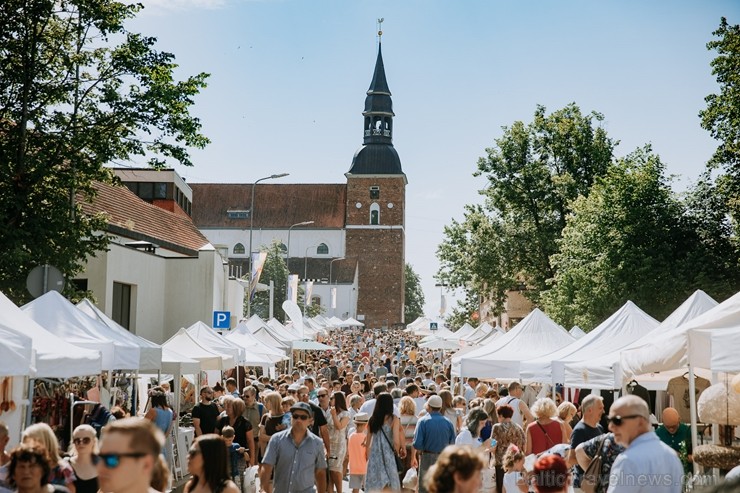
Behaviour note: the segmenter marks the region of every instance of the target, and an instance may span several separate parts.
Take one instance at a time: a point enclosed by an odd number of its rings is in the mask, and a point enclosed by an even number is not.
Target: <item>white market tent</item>
[[[437,330],[431,330],[429,331],[431,334],[424,337],[420,340],[421,343],[428,342],[440,338],[447,339],[454,338],[454,333],[445,326],[439,326]]]
[[[127,341],[139,347],[139,363],[137,368],[143,372],[150,372],[160,370],[162,366],[162,350],[161,346],[136,335],[130,332],[118,324],[107,316],[88,299],[84,299],[75,306],[80,310],[87,315],[97,320],[106,326],[110,330],[105,334],[115,340]]]
[[[0,292],[0,324],[4,328],[20,333],[31,338],[35,357],[35,376],[43,378],[69,378],[73,377],[100,374],[102,370],[102,359],[99,351],[90,350],[73,345],[44,329],[4,295]]]
[[[365,324],[351,317],[342,322],[341,326],[344,327],[364,327]]]
[[[338,348],[331,346],[315,341],[309,340],[300,340],[296,341],[292,341],[292,350],[334,350]]]
[[[617,348],[605,354],[579,361],[566,363],[564,384],[569,387],[587,388],[607,390],[621,388],[623,384],[620,357],[622,351],[637,348],[663,337],[665,333],[686,322],[717,305],[718,303],[701,290],[697,290],[654,330],[636,340],[622,349]],[[664,378],[664,384],[672,377]],[[641,378],[640,383],[645,385],[645,381]]]
[[[45,329],[72,344],[89,349],[100,351],[102,358],[102,370],[137,370],[139,363],[139,347],[127,342],[116,340],[110,340],[107,336],[108,328],[100,322],[90,317],[78,309],[69,301],[56,291],[50,291],[20,308]]]
[[[162,351],[162,371],[169,374],[180,375],[184,374],[193,375],[199,373],[201,367],[199,361],[185,356],[163,346]]]
[[[201,321],[197,321],[185,330],[203,346],[219,354],[230,356],[237,365],[245,362],[246,353],[245,349],[218,334],[215,330]]]
[[[290,326],[284,325],[276,319],[272,318],[264,324],[271,330],[271,332],[274,336],[280,340],[283,340],[287,342],[294,340],[298,340],[302,338],[300,334],[293,330],[293,326],[291,324]]]
[[[284,337],[280,337],[277,333],[278,332],[256,315],[253,315],[250,319],[240,322],[240,323],[245,325],[250,332],[259,340],[270,347],[276,347],[282,350],[285,350],[290,347],[289,341],[294,338],[291,333],[283,329],[282,332]]]
[[[406,332],[413,332],[416,328],[428,327],[430,322],[434,321],[427,317],[423,316],[418,318],[409,324],[408,324],[406,329],[403,330]]]
[[[440,337],[429,336],[424,339],[432,338],[428,340],[419,343],[419,347],[431,349],[456,350],[462,348],[459,342],[455,340],[450,340]]]
[[[520,362],[523,355],[538,357],[552,352],[573,343],[574,339],[565,330],[550,319],[540,309],[536,308],[508,332],[485,345],[460,357],[452,357],[452,370],[454,375],[459,363],[459,374],[454,376],[486,378],[505,378],[520,379]]]
[[[461,339],[469,344],[478,344],[484,339],[496,330],[501,330],[497,328],[493,328],[488,322],[482,322],[475,330],[470,332],[467,336],[462,337]]]
[[[689,330],[689,361],[693,366],[710,370],[714,372],[720,372],[735,373],[740,372],[740,325],[726,330],[698,329]]]
[[[332,316],[332,317],[328,319],[332,326],[337,327],[341,327],[341,325],[343,321],[337,317],[336,316]]]
[[[272,347],[278,349],[282,351],[287,351],[290,347],[290,342],[281,340],[276,337],[275,336],[270,329],[263,326],[256,329],[252,334],[255,338],[267,345],[268,347]]]
[[[475,328],[470,325],[470,324],[466,322],[463,326],[461,326],[458,330],[454,332],[452,338],[459,340],[464,337],[466,336],[475,330]]]
[[[555,384],[563,382],[564,378],[564,367],[567,362],[580,361],[611,350],[623,348],[656,328],[660,324],[631,301],[627,301],[623,306],[588,334],[565,347],[540,357],[526,360],[521,363],[520,375],[523,380]]]
[[[13,376],[27,376],[35,374],[34,363],[34,356],[32,339],[18,331],[4,327],[2,319],[0,322],[0,377]]]
[[[737,293],[720,304],[671,330],[665,332],[663,336],[638,348],[622,351],[620,359],[623,374],[621,379],[628,380],[646,373],[651,373],[688,368],[689,330],[700,329],[712,330],[720,332],[740,327],[740,293]],[[707,339],[698,338],[697,342]],[[702,350],[698,347],[695,351]],[[709,347],[703,349],[708,351]]]
[[[199,362],[202,370],[218,370],[222,371],[236,366],[233,356],[223,355],[218,353],[208,348],[200,342],[183,328],[182,328],[162,345],[163,349],[168,349]]]
[[[497,327],[488,334],[484,336],[476,342],[474,343],[469,342],[465,343],[473,347],[479,347],[485,345],[489,343],[495,339],[502,336],[507,333]]]
[[[572,327],[569,332],[574,338],[579,339],[587,334],[580,327],[576,325],[576,326]]]
[[[250,359],[254,359],[258,363],[249,363],[257,366],[274,365],[274,363],[288,359],[284,352],[279,349],[270,347],[254,337],[244,322],[240,322],[236,327],[223,337],[243,348],[247,351]]]

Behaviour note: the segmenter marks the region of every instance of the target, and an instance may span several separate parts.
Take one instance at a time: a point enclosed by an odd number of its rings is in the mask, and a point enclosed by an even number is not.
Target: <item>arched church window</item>
[[[237,255],[241,255],[245,254],[245,246],[241,243],[237,243],[233,248],[233,254]]]
[[[377,203],[373,203],[370,207],[370,224],[373,225],[379,225],[380,223],[380,208],[378,204]]]
[[[327,245],[324,243],[320,243],[322,244],[318,245],[316,253],[319,255],[326,255],[329,253],[329,249]]]

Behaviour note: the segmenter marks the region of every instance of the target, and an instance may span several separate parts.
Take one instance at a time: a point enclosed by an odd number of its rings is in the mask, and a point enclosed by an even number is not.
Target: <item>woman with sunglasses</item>
[[[98,490],[98,474],[96,465],[98,448],[96,432],[92,426],[83,424],[74,429],[72,437],[72,445],[70,448],[70,454],[69,463],[73,469],[76,477],[74,484],[77,493],[96,493]]]
[[[188,452],[188,469],[192,477],[184,487],[184,493],[241,493],[231,478],[229,471],[230,458],[226,442],[217,434],[206,434],[197,438]]]

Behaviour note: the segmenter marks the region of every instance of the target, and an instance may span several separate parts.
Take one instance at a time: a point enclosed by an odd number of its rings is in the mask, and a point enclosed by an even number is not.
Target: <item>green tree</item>
[[[547,312],[563,326],[578,325],[585,330],[590,330],[614,312],[629,299],[657,319],[663,319],[696,288],[693,271],[702,267],[692,264],[693,254],[700,247],[696,232],[684,219],[685,208],[672,191],[663,164],[648,145],[633,152],[610,167],[606,176],[597,180],[588,196],[581,196],[575,202],[559,243],[560,251],[551,258],[556,271],[551,289],[543,293],[542,300]]]
[[[465,291],[465,298],[457,301],[451,312],[445,319],[445,323],[449,329],[458,329],[467,323],[475,327],[480,324],[478,316],[480,300],[478,294],[474,291],[469,289]]]
[[[274,285],[273,313],[274,317],[282,323],[285,321],[285,314],[281,307],[286,298],[287,281],[289,273],[284,259],[280,241],[274,241],[268,246],[264,246],[260,249],[267,252],[267,254],[261,275],[259,280],[260,284],[269,285],[272,280]],[[257,291],[254,296],[251,307],[252,313],[257,315],[264,320],[269,320],[269,291]],[[247,300],[245,295],[244,308],[244,312],[246,315]]]
[[[721,169],[724,173],[718,180],[720,191],[725,195],[729,209],[736,223],[740,220],[740,25],[729,25],[727,19],[723,17],[717,30],[712,33],[717,39],[710,41],[707,45],[708,50],[716,50],[718,56],[711,62],[712,74],[716,76],[720,89],[719,94],[710,94],[705,99],[707,106],[700,114],[702,127],[710,132],[713,138],[719,141],[719,145],[709,163],[710,169]]]
[[[423,316],[424,312],[423,308],[425,301],[424,293],[421,287],[421,277],[415,272],[410,264],[406,262],[405,267],[405,296],[404,319],[407,323],[411,323],[419,317]]]
[[[532,123],[515,122],[511,127],[503,127],[503,134],[478,162],[477,176],[486,176],[489,185],[481,192],[486,198],[486,208],[493,221],[498,222],[502,236],[492,237],[490,241],[500,241],[507,244],[501,248],[509,255],[507,272],[528,285],[527,296],[536,302],[540,292],[547,287],[547,281],[556,274],[549,259],[557,250],[557,242],[564,227],[573,202],[578,196],[587,195],[596,178],[604,174],[612,159],[613,150],[616,144],[599,125],[604,117],[595,111],[585,116],[574,102],[548,115],[544,106],[537,106]]]
[[[89,201],[95,196],[94,181],[114,183],[113,176],[104,164],[125,162],[137,157],[145,159],[153,166],[162,166],[171,161],[191,166],[187,147],[205,147],[208,141],[200,132],[200,122],[189,113],[194,97],[205,85],[206,73],[177,82],[174,78],[174,55],[154,50],[156,39],[128,31],[123,24],[142,8],[110,0],[6,0],[0,3],[0,141],[0,222],[4,225],[0,238],[0,289],[18,303],[26,301],[25,278],[31,267],[46,263],[54,265],[70,278],[79,272],[86,257],[104,249],[107,243],[105,218],[83,215],[81,202]]]

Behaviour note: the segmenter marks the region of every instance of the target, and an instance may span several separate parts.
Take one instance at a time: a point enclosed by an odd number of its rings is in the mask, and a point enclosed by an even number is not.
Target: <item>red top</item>
[[[547,425],[542,425],[538,422],[533,422],[527,426],[527,430],[531,439],[531,453],[538,454],[543,452],[558,444],[562,443],[563,439],[561,427],[561,422],[554,420]],[[543,431],[543,427],[547,434],[547,437]]]

